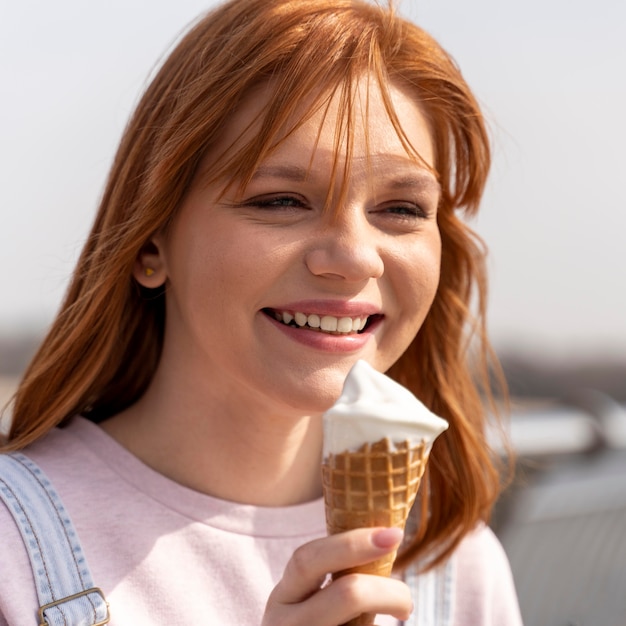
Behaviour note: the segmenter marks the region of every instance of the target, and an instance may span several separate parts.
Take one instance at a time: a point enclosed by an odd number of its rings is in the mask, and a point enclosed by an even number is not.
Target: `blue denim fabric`
[[[454,556],[444,564],[423,574],[418,574],[419,564],[415,564],[409,567],[405,573],[404,579],[411,590],[414,603],[414,610],[409,620],[405,622],[405,626],[451,626],[453,617],[454,593],[454,581],[456,569],[454,565]]]
[[[0,496],[15,519],[28,552],[35,580],[40,607],[53,603],[60,603],[40,611],[40,626],[91,626],[108,623],[108,606],[100,590],[95,587],[75,529],[58,495],[41,469],[23,453],[0,454]],[[75,600],[68,597],[81,593]]]

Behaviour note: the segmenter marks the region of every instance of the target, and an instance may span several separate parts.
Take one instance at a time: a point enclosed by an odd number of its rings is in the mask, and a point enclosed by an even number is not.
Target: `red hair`
[[[134,403],[145,391],[156,369],[164,337],[164,292],[146,293],[132,278],[133,264],[151,235],[170,225],[202,159],[237,106],[258,84],[270,80],[274,90],[266,109],[260,131],[216,173],[245,181],[276,142],[283,125],[304,102],[312,102],[309,111],[322,104],[323,94],[341,92],[344,115],[351,121],[350,91],[358,77],[370,72],[376,78],[399,136],[404,137],[386,88],[393,81],[412,93],[430,122],[435,150],[434,169],[442,190],[438,221],[443,243],[440,286],[420,333],[388,373],[419,396],[433,411],[450,421],[450,429],[436,441],[420,495],[415,537],[397,562],[401,567],[414,558],[428,556],[429,565],[442,560],[480,520],[487,520],[500,488],[500,474],[485,437],[486,411],[481,394],[491,400],[488,369],[490,358],[484,323],[486,284],[483,246],[457,213],[473,214],[477,211],[490,165],[489,142],[480,108],[454,62],[427,33],[396,15],[392,8],[347,0],[230,0],[197,22],[171,53],[144,94],[122,138],[97,215],[59,313],[24,376],[14,398],[13,421],[4,450],[22,449],[77,413],[99,422]],[[472,368],[469,362],[470,343],[479,357]],[[473,317],[469,305],[475,300],[478,312]]]

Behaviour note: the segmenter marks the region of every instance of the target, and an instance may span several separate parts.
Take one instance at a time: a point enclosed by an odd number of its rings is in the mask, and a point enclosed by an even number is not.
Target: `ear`
[[[160,287],[164,284],[167,277],[162,249],[162,241],[157,237],[153,237],[142,247],[135,261],[133,268],[133,276],[138,283],[145,288],[152,289]]]

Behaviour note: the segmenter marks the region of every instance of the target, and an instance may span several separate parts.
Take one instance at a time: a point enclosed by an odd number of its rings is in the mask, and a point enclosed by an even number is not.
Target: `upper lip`
[[[319,300],[302,300],[295,302],[291,302],[275,306],[269,307],[273,310],[283,312],[301,312],[308,315],[312,314],[321,315],[329,315],[337,317],[351,317],[368,316],[382,313],[380,307],[372,303],[355,301]]]

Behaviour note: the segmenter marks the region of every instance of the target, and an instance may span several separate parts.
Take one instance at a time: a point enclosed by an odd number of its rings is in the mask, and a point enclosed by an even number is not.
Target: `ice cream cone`
[[[324,415],[324,438],[322,472],[328,533],[335,534],[356,528],[381,526],[404,528],[413,503],[434,441],[448,426],[447,422],[433,413],[406,388],[376,370],[365,361],[356,361],[346,378],[341,396]],[[386,576],[390,575],[396,554],[392,553],[375,562],[334,573],[333,578],[356,572]],[[346,626],[372,626],[375,616],[367,614],[352,620]]]
[[[376,442],[363,444],[357,451],[328,455],[322,466],[322,472],[327,528],[330,535],[356,528],[382,526],[404,528],[410,510],[413,504],[428,459],[429,447],[425,440],[415,444],[410,441],[392,442],[387,437]],[[365,573],[389,577],[396,555],[394,551],[379,560],[361,566],[344,570],[333,574],[334,579],[350,573]],[[349,626],[368,626],[374,623],[375,614],[365,614],[348,622]]]

